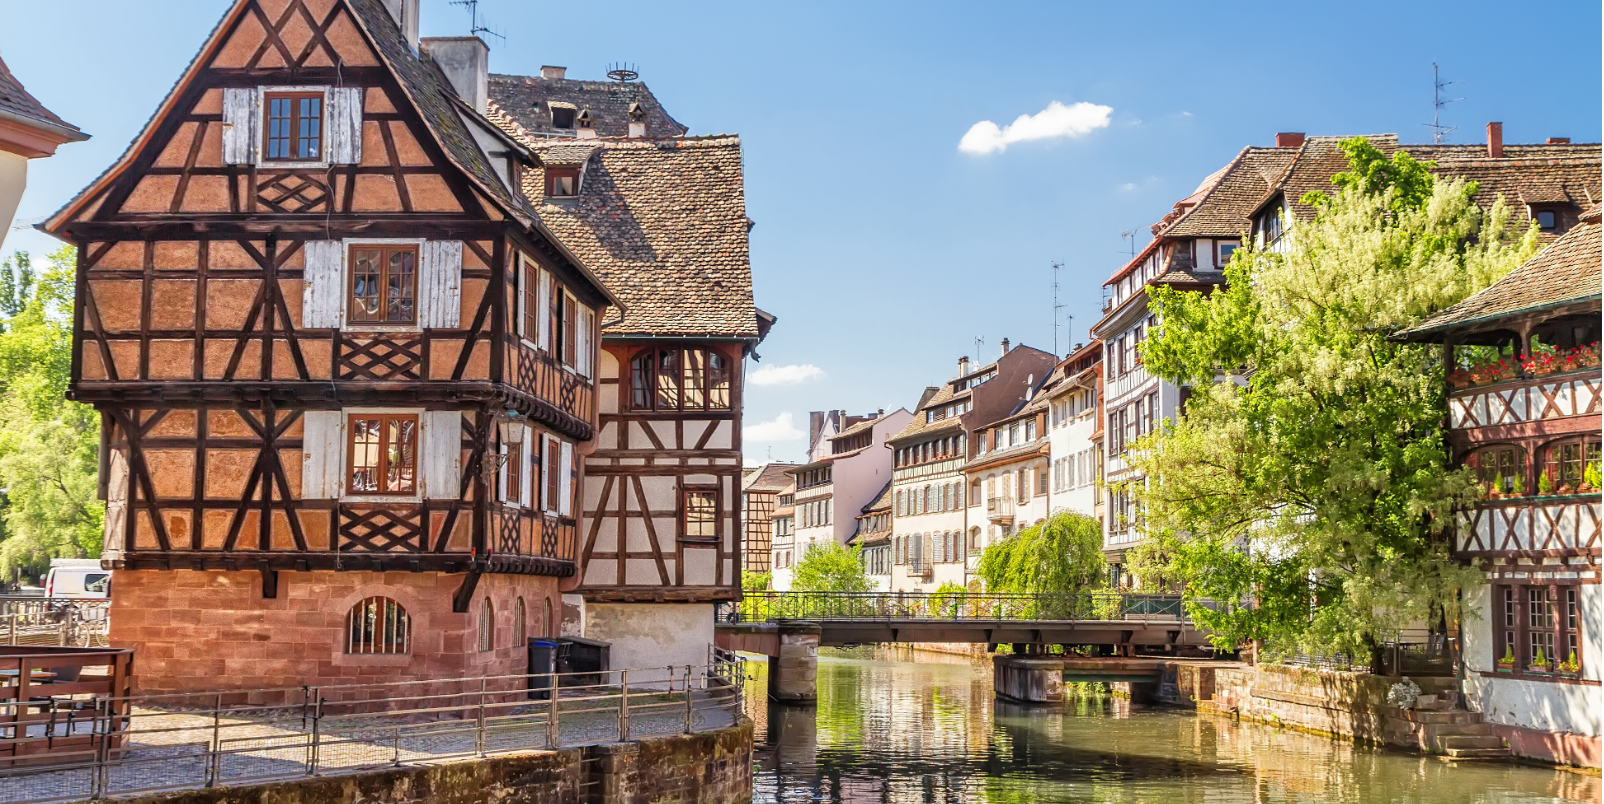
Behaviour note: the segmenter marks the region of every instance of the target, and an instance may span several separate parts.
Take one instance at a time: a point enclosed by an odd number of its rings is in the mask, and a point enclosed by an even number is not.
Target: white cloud
[[[988,119],[975,124],[968,130],[959,143],[959,151],[975,154],[985,154],[1004,150],[1013,143],[1033,140],[1076,137],[1109,125],[1112,107],[1080,101],[1068,106],[1054,100],[1042,111],[1034,115],[1022,115],[1006,126],[1001,128]]]
[[[750,441],[765,442],[801,440],[806,434],[794,426],[792,414],[788,412],[781,412],[772,420],[744,426],[743,431],[743,439]]]
[[[795,385],[812,380],[824,378],[825,372],[820,368],[809,363],[799,365],[772,365],[760,366],[749,375],[748,380],[754,386],[776,386]]]

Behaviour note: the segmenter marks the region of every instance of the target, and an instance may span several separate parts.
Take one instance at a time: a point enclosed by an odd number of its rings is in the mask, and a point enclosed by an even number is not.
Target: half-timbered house
[[[1604,374],[1600,368],[1601,214],[1596,206],[1573,221],[1569,231],[1500,282],[1399,335],[1401,340],[1445,344],[1445,364],[1453,367],[1447,404],[1450,445],[1457,461],[1474,472],[1483,497],[1459,518],[1455,554],[1483,569],[1487,583],[1466,592],[1461,651],[1470,703],[1519,756],[1597,768],[1604,757],[1604,708],[1599,691],[1604,654],[1604,588],[1601,584],[1601,413],[1604,409]]]
[[[774,517],[779,495],[795,483],[785,472],[796,464],[771,462],[760,466],[748,468],[742,482],[744,526],[742,571],[752,573],[770,573],[773,567],[772,561]]]
[[[617,292],[621,301],[603,314],[597,375],[599,421],[595,442],[585,446],[578,575],[565,589],[564,629],[611,643],[614,663],[656,666],[703,663],[713,638],[713,604],[738,598],[740,585],[742,380],[745,360],[775,321],[753,304],[740,140],[732,135],[700,137],[550,137],[524,127],[518,98],[499,89],[513,83],[492,84],[492,115],[510,136],[534,150],[540,164],[524,176],[524,192],[555,239]]]
[[[104,563],[113,569],[111,640],[139,648],[138,683],[143,691],[302,685],[348,679],[523,672],[525,637],[554,633],[560,614],[559,581],[576,577],[580,548],[577,457],[596,432],[599,310],[623,305],[543,224],[521,190],[539,157],[486,118],[486,45],[476,38],[417,39],[418,0],[235,0],[178,82],[121,158],[42,227],[78,247],[71,395],[102,413],[101,492],[107,504]]]

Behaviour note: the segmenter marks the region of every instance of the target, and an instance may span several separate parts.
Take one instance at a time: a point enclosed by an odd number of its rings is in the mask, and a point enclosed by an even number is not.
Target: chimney
[[[416,53],[419,47],[419,16],[420,0],[382,0],[383,4],[398,26],[405,38],[410,48]]]
[[[1306,138],[1304,133],[1300,132],[1282,132],[1276,134],[1275,141],[1277,147],[1281,147],[1290,148],[1299,147],[1304,144]]]
[[[812,411],[810,415],[809,446],[810,451],[816,443],[824,425],[826,413],[822,411]]]
[[[587,107],[581,109],[575,119],[576,136],[581,139],[596,138],[598,134],[594,127],[595,123],[594,119]]]
[[[483,115],[487,113],[488,103],[488,46],[476,36],[464,37],[434,37],[421,40],[422,49],[435,61],[459,96],[473,109]]]
[[[1569,137],[1551,137],[1546,140],[1546,144],[1554,145],[1555,144],[1570,144],[1571,140]]]
[[[1005,356],[1009,352],[1010,348],[1010,340],[1004,337],[1001,341],[1001,355]]]
[[[966,354],[958,359],[958,376],[962,377],[968,373],[969,369],[969,357]]]
[[[551,80],[561,80],[565,78],[566,68],[562,66],[551,66],[547,65],[541,67],[541,78]]]
[[[633,138],[642,138],[646,136],[645,112],[638,99],[630,105],[627,111],[628,125],[628,137]]]
[[[1490,122],[1486,124],[1487,140],[1487,150],[1489,158],[1503,158],[1503,135],[1501,122]]]

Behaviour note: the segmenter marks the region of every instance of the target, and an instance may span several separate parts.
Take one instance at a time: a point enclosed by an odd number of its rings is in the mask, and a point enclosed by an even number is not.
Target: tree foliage
[[[1389,341],[1388,336],[1492,283],[1525,260],[1536,248],[1536,231],[1514,232],[1502,197],[1484,212],[1471,201],[1475,184],[1433,177],[1426,164],[1399,153],[1388,159],[1362,137],[1343,142],[1351,168],[1334,178],[1335,193],[1305,198],[1318,213],[1289,231],[1281,252],[1242,248],[1226,269],[1227,286],[1208,295],[1151,287],[1150,302],[1162,323],[1141,349],[1145,368],[1169,381],[1195,385],[1184,418],[1138,443],[1130,458],[1149,480],[1130,485],[1152,539],[1132,556],[1139,574],[1183,584],[1191,614],[1226,646],[1257,639],[1269,640],[1269,650],[1363,650],[1405,625],[1455,615],[1456,591],[1476,574],[1451,560],[1443,533],[1453,509],[1476,494],[1469,474],[1450,468],[1442,429],[1445,383],[1439,348]],[[1217,611],[1200,605],[1204,597],[1229,604]]]
[[[872,591],[874,586],[865,573],[860,546],[848,548],[831,541],[811,543],[797,564],[794,571],[791,590],[802,592],[863,592]]]
[[[742,591],[764,591],[770,589],[772,584],[772,572],[765,572],[742,571]]]
[[[976,572],[989,592],[1024,594],[1075,594],[1096,588],[1106,580],[1106,567],[1102,552],[1102,528],[1098,520],[1081,514],[1063,512],[987,547],[978,561]]]
[[[74,292],[75,252],[66,246],[49,256],[51,266],[36,281],[26,252],[0,265],[0,312],[5,313],[0,339],[0,484],[5,498],[0,514],[0,578],[10,579],[19,567],[41,572],[53,557],[96,557],[100,553],[105,506],[96,499],[99,414],[91,407],[64,400],[71,366],[71,320]]]

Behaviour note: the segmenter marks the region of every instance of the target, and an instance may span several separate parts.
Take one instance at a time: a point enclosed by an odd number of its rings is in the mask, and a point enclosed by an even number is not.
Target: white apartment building
[[[891,541],[892,499],[891,483],[889,479],[880,494],[863,508],[857,519],[857,529],[848,544],[862,549],[861,554],[866,576],[874,583],[874,591],[891,591],[892,557]]]
[[[905,408],[889,413],[881,411],[869,416],[849,416],[843,411],[819,411],[811,413],[808,462],[785,471],[795,479],[793,534],[790,561],[783,571],[776,567],[772,585],[778,591],[790,591],[794,564],[802,559],[812,544],[833,542],[844,546],[857,530],[857,515],[884,489],[892,474],[892,454],[885,446],[887,438],[903,429],[914,417]]]
[[[984,548],[1045,519],[1050,514],[1049,447],[1046,420],[1046,398],[1034,395],[1040,387],[1038,383],[1032,398],[1024,403],[1019,411],[978,431],[976,454],[966,465],[965,472],[969,487],[968,571],[972,573]]]
[[[960,358],[957,375],[940,386],[927,388],[909,424],[888,441],[895,452],[892,488],[892,569],[890,581],[891,591],[931,591],[946,583],[968,586],[970,532],[968,478],[964,470],[975,449],[974,433],[981,422],[991,422],[1015,412],[1028,397],[1031,389],[1050,371],[1055,359],[1048,353],[1024,345],[1012,350],[1004,339],[999,360],[973,369],[968,358]]]
[[[796,562],[798,558],[795,541],[795,480],[791,477],[788,485],[777,495],[775,508],[772,515],[772,538],[770,571],[771,575],[770,589],[785,590],[790,589]]]
[[[1048,404],[1049,453],[1051,469],[1049,509],[1053,513],[1068,511],[1102,519],[1103,507],[1101,498],[1103,457],[1101,448],[1102,344],[1095,341],[1087,345],[1080,346],[1054,371],[1063,377],[1040,392]]]

